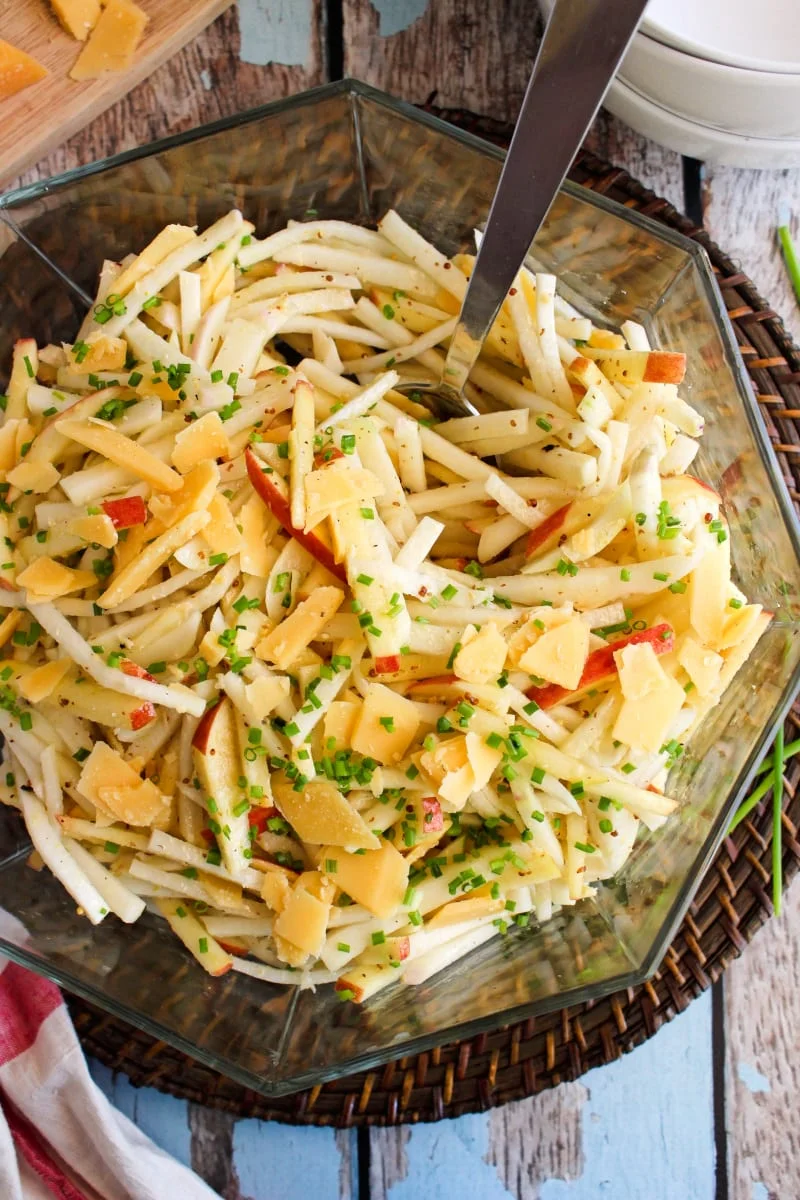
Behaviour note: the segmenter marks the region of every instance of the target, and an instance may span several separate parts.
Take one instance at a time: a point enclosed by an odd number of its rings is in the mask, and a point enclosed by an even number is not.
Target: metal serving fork
[[[475,415],[475,409],[462,391],[500,308],[531,247],[637,27],[648,0],[554,0],[491,207],[458,322],[448,350],[440,382],[402,382],[395,386],[403,393],[412,393],[439,418]]]

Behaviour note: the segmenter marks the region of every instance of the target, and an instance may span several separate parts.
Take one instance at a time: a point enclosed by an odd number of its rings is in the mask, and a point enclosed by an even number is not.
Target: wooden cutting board
[[[5,40],[33,55],[50,73],[46,78],[0,103],[0,188],[117,101],[196,35],[229,6],[232,0],[137,0],[150,17],[144,37],[130,69],[81,83],[69,79],[69,71],[83,46],[63,30],[46,0],[0,0],[0,32]]]

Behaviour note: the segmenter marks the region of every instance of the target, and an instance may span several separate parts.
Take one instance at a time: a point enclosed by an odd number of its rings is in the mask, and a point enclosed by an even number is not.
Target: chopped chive
[[[773,820],[772,843],[772,885],[773,907],[776,916],[780,916],[783,887],[782,858],[782,812],[784,745],[784,728],[782,723],[777,731],[774,744],[773,767]]]

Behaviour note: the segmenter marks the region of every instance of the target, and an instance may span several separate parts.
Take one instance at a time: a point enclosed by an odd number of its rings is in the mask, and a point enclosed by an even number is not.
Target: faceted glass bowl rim
[[[27,954],[24,950],[0,937],[0,950],[21,965],[28,967],[220,1072],[261,1093],[278,1096],[381,1064],[397,1057],[420,1053],[449,1041],[465,1039],[532,1016],[572,1006],[642,984],[657,967],[721,841],[731,815],[743,797],[773,732],[784,720],[800,684],[800,662],[786,682],[779,701],[731,789],[640,966],[606,980],[576,986],[549,996],[359,1055],[328,1067],[277,1081],[267,1080],[220,1055],[209,1051],[136,1009],[109,999],[102,990],[74,979],[70,974]],[[13,220],[14,208],[55,193],[84,179],[293,109],[338,97],[362,97],[501,163],[506,155],[502,149],[423,110],[354,79],[345,79],[247,110],[7,192],[0,197],[0,220],[54,270],[65,284],[88,305],[92,299],[30,240]],[[691,259],[726,351],[726,366],[730,371],[796,554],[800,560],[800,525],[763,423],[707,253],[698,242],[597,192],[566,180],[561,190],[573,198],[602,210],[681,251]],[[27,853],[24,849],[4,863],[7,867]],[[361,136],[354,111],[356,141]]]

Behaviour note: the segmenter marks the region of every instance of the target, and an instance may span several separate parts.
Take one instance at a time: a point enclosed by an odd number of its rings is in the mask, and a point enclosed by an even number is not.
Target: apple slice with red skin
[[[538,526],[529,533],[526,543],[525,552],[526,559],[551,548],[562,531],[573,503],[570,502],[555,511]]]
[[[27,460],[37,462],[52,462],[69,444],[69,439],[58,430],[58,423],[65,419],[79,420],[92,418],[106,402],[120,398],[124,391],[119,385],[106,387],[82,397],[47,420],[34,440]]]
[[[368,947],[364,967],[366,971],[375,966],[405,961],[410,956],[410,940],[408,935],[389,936],[381,945]],[[333,987],[336,992],[353,992],[352,1001],[359,1002],[365,998],[365,990],[355,977],[360,968],[355,964],[350,968],[346,968]],[[351,970],[353,978],[349,976]]]
[[[470,561],[467,557],[455,557],[437,558],[437,566],[447,569],[464,572]]]
[[[148,701],[144,701],[141,705],[131,712],[130,717],[130,721],[131,729],[135,731],[141,729],[155,719],[156,715],[156,711],[154,705]]]
[[[122,673],[130,677],[134,677],[147,680],[153,682],[157,682],[154,676],[147,671],[147,670],[131,660],[123,659],[119,665]]]
[[[217,703],[205,711],[196,728],[192,740],[192,748],[203,755],[209,755],[214,726],[222,710],[224,699],[220,699]]]
[[[105,514],[110,518],[115,529],[123,529],[145,524],[147,517],[147,510],[143,498],[138,496],[102,501],[102,507]]]
[[[404,960],[410,955],[410,944],[409,937],[406,935],[390,939],[392,948],[397,952],[397,958],[400,962]]]
[[[344,453],[337,447],[330,447],[322,451],[317,452],[314,457],[314,465],[315,469],[319,469],[338,459],[345,458]]]
[[[156,710],[153,703],[101,685],[90,679],[86,679],[81,683],[79,679],[68,676],[59,682],[52,695],[55,702],[81,719],[106,724],[112,727],[138,730],[143,728],[156,718]]]
[[[387,656],[379,656],[374,659],[373,671],[375,675],[391,674],[400,671],[401,660],[399,655],[389,655]]]
[[[423,833],[441,832],[444,828],[444,819],[441,805],[436,797],[424,797],[422,800],[423,818]]]
[[[240,957],[247,957],[250,951],[245,947],[238,946],[224,940],[217,938],[218,943],[228,954]]]
[[[527,688],[526,695],[542,709],[547,709],[576,697],[580,693],[616,675],[617,669],[614,657],[615,653],[628,645],[647,643],[651,645],[656,655],[666,654],[674,649],[674,631],[670,625],[663,623],[648,629],[637,631],[591,653],[588,657],[577,689],[572,691],[555,684]]]
[[[260,806],[249,809],[248,820],[250,826],[255,828],[258,834],[263,833],[267,827],[267,822],[272,819],[282,817],[277,807],[271,806]]]
[[[708,483],[690,474],[686,474],[685,479],[690,480],[700,488],[710,493],[718,500],[720,499],[719,493]]]
[[[136,730],[142,728],[155,718],[156,712],[154,705],[150,701],[146,701],[130,713],[131,730]],[[123,659],[120,665],[123,674],[157,683],[155,677],[140,666],[131,660]]]
[[[320,563],[342,582],[347,583],[346,573],[343,565],[337,562],[330,547],[314,532],[307,533],[295,527],[291,522],[289,500],[270,476],[265,474],[255,454],[248,448],[245,454],[247,470],[251,484],[258,495],[286,531]]]

